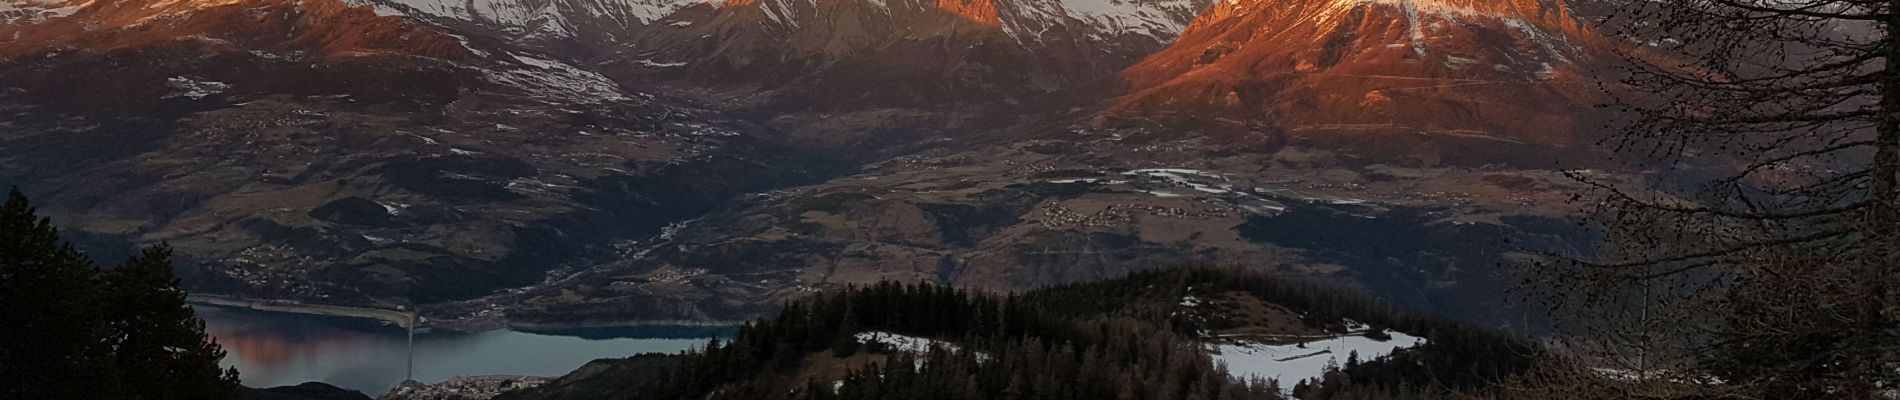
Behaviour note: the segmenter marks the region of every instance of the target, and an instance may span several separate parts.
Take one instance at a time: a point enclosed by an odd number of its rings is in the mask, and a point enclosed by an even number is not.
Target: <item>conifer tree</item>
[[[130,388],[147,390],[144,399],[235,399],[238,392],[237,370],[221,369],[217,365],[226,352],[204,332],[204,324],[186,304],[186,296],[173,272],[169,247],[161,245],[147,249],[121,267],[105,274],[105,301],[113,307],[108,308],[116,365],[120,382]]]
[[[9,338],[0,341],[0,374],[8,382],[0,387],[0,398],[88,398],[100,396],[106,380],[101,367],[106,349],[99,340],[103,332],[102,320],[97,318],[93,269],[82,255],[69,245],[62,243],[49,220],[36,217],[34,209],[16,187],[0,209],[0,324],[10,331]]]
[[[848,303],[844,307],[843,315],[837,329],[839,329],[830,344],[833,355],[837,357],[848,357],[856,353],[859,347],[859,343],[856,337],[859,326],[856,321],[857,318]]]
[[[10,337],[0,342],[0,399],[237,399],[239,386],[235,370],[219,370],[218,363],[225,353],[205,335],[203,324],[185,304],[185,295],[172,271],[168,248],[152,248],[115,271],[101,272],[71,245],[61,242],[49,219],[39,218],[25,197],[15,188],[0,209],[0,325],[10,329]]]

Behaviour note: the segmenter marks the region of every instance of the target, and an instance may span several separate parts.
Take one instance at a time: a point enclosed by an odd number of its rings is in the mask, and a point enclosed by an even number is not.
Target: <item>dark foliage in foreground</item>
[[[1082,398],[1199,399],[1272,399],[1278,396],[1263,388],[1234,383],[1188,340],[1177,340],[1171,331],[1143,324],[1077,323],[1047,316],[1018,297],[990,297],[937,286],[885,283],[821,295],[786,306],[780,316],[742,326],[733,341],[712,343],[704,350],[682,356],[679,368],[630,394],[644,399],[857,399],[868,398],[951,399]],[[854,335],[866,331],[881,331],[920,337],[945,338],[962,348],[938,348],[923,355],[898,353],[883,361],[849,371],[842,384],[812,380],[803,373],[807,361],[816,357],[848,357],[863,350]]]
[[[1530,366],[1538,354],[1525,342],[1441,319],[1417,316],[1350,292],[1246,270],[1194,267],[1137,273],[1110,281],[1050,288],[1021,295],[995,296],[924,284],[885,283],[828,293],[787,305],[781,315],[744,325],[731,341],[715,341],[702,350],[676,356],[677,365],[660,372],[644,367],[642,377],[589,370],[582,379],[505,396],[509,399],[594,398],[691,399],[1280,399],[1284,389],[1307,399],[1427,398],[1485,390]],[[1428,344],[1378,360],[1354,362],[1330,373],[1326,382],[1284,386],[1279,382],[1234,380],[1202,351],[1204,333],[1230,321],[1184,318],[1176,307],[1187,292],[1243,291],[1302,312],[1309,327],[1343,332],[1342,320],[1350,319],[1432,338]],[[870,330],[937,339],[942,344],[922,353],[908,353],[861,344],[854,335]],[[826,373],[824,365],[845,365],[843,373]],[[624,360],[649,366],[653,355]]]
[[[25,198],[15,189],[0,210],[0,308],[0,326],[5,326],[13,336],[0,342],[0,373],[8,382],[0,387],[0,399],[236,399],[239,389],[236,370],[218,368],[224,351],[204,334],[203,322],[195,318],[172,271],[169,249],[161,247],[146,250],[116,269],[100,270],[71,246],[62,242],[48,220],[37,217]]]
[[[1309,385],[1284,382],[1297,398],[1309,400],[1342,399],[1409,399],[1482,393],[1542,362],[1558,362],[1522,338],[1437,317],[1373,299],[1362,294],[1321,283],[1275,276],[1266,272],[1236,268],[1187,267],[1135,273],[1121,279],[1045,289],[1027,295],[1046,312],[1083,318],[1117,318],[1133,321],[1163,321],[1182,334],[1231,328],[1232,322],[1217,315],[1197,320],[1175,312],[1169,307],[1184,296],[1194,293],[1244,292],[1269,302],[1301,311],[1304,323],[1331,331],[1342,331],[1341,321],[1349,319],[1368,324],[1376,330],[1387,328],[1427,338],[1426,344],[1394,353],[1388,357],[1340,366],[1340,370],[1328,373],[1325,382]],[[1165,299],[1169,302],[1145,301],[1141,299]]]
[[[373,399],[357,391],[344,389],[331,385],[318,382],[308,382],[298,385],[267,388],[243,388],[241,398],[245,400],[371,400]]]

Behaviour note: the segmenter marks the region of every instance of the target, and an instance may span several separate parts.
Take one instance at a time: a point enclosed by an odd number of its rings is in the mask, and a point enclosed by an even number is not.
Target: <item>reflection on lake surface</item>
[[[408,353],[406,330],[372,320],[274,313],[215,307],[194,307],[209,331],[228,352],[223,365],[238,367],[244,386],[269,387],[319,381],[364,392],[374,398],[404,380]],[[560,376],[592,360],[652,352],[672,353],[704,345],[709,337],[730,335],[727,328],[665,327],[602,329],[546,334],[505,331],[471,333],[418,331],[415,340],[415,380],[432,383],[459,376],[482,375]]]

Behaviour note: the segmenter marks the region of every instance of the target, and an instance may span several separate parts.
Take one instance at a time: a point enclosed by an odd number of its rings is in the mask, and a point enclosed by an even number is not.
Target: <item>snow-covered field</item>
[[[947,350],[955,351],[959,349],[956,345],[931,339],[886,332],[877,332],[864,332],[854,335],[860,343],[869,344],[881,344],[889,346],[893,351],[913,353],[925,353],[934,347],[941,347]]]
[[[856,333],[855,338],[861,343],[869,345],[881,344],[894,351],[907,353],[920,354],[928,353],[932,348],[940,348],[946,351],[955,353],[964,351],[954,343],[932,339],[879,331]],[[973,354],[976,361],[980,363],[989,361],[990,357],[987,353],[977,352]],[[918,367],[922,366],[925,360],[917,359]]]
[[[1360,333],[1353,333],[1342,336],[1315,340],[1299,344],[1273,345],[1254,343],[1223,344],[1210,348],[1216,360],[1224,363],[1233,377],[1247,379],[1278,379],[1284,387],[1289,387],[1302,380],[1318,380],[1329,363],[1343,367],[1351,353],[1356,351],[1360,360],[1371,360],[1386,356],[1398,349],[1413,347],[1424,343],[1426,339],[1388,330],[1392,339],[1383,341],[1365,337]]]

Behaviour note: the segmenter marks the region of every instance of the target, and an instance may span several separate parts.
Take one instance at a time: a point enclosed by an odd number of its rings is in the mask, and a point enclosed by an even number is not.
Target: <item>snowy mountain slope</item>
[[[863,42],[876,42],[896,36],[912,40],[966,24],[964,29],[997,33],[1001,39],[1029,49],[1080,43],[1114,47],[1125,41],[1138,41],[1155,49],[1173,40],[1209,2],[1201,0],[776,0],[749,0],[712,3],[708,13],[682,13],[660,24],[690,31],[706,32],[698,26],[708,23],[737,29],[722,19],[740,19],[777,34],[791,36],[786,40],[797,46],[808,36],[826,36],[843,41],[826,44],[832,52],[842,52]],[[1114,52],[1113,48],[1098,48],[1093,51]]]
[[[1143,35],[1163,41],[1172,39],[1208,3],[1194,0],[1017,0],[1002,2],[871,0],[499,0],[458,1],[446,0],[351,0],[358,4],[375,5],[380,15],[398,14],[484,24],[522,38],[543,35],[574,37],[586,33],[576,30],[587,28],[626,31],[653,25],[680,27],[689,25],[675,20],[659,24],[654,23],[694,6],[741,13],[746,9],[759,9],[774,28],[791,30],[843,15],[838,11],[869,7],[894,18],[907,12],[934,9],[966,14],[970,19],[999,28],[1010,37],[1026,43],[1041,40],[1041,36],[1056,30],[1084,30],[1099,40],[1125,34]],[[847,2],[854,6],[835,6]]]
[[[78,10],[83,4],[72,4],[59,0],[9,0],[0,3],[0,23],[30,23],[52,18],[64,17]]]
[[[595,46],[611,42],[683,8],[704,3],[699,0],[491,0],[469,1],[437,0],[351,0],[355,4],[371,5],[382,15],[402,15],[426,19],[444,24],[486,28],[498,36],[519,42],[547,44],[563,41],[596,41]]]
[[[492,37],[586,64],[598,70],[629,79],[756,84],[772,89],[793,86],[778,103],[811,103],[813,98],[869,104],[921,102],[871,89],[884,86],[921,93],[922,103],[983,97],[1017,97],[1067,88],[1109,76],[1174,39],[1210,0],[495,0],[350,0],[356,4],[372,5],[379,15],[403,15],[470,34]]]

